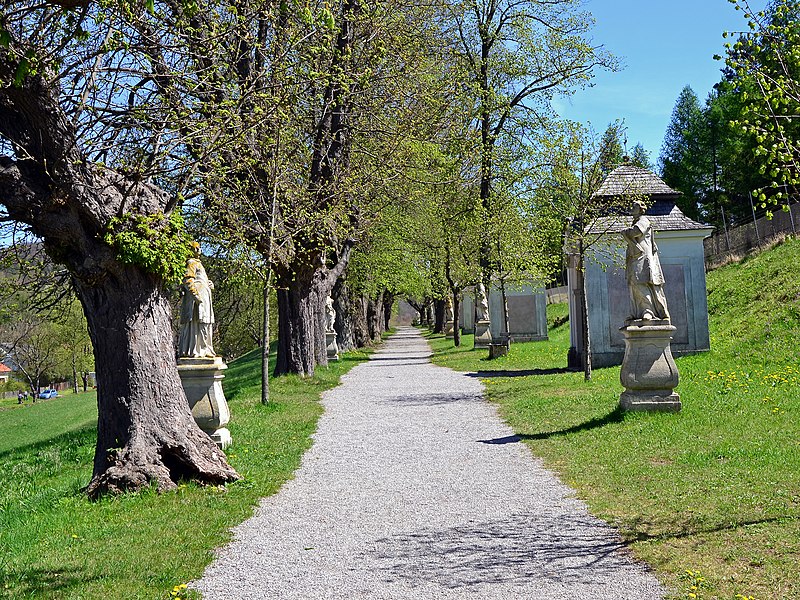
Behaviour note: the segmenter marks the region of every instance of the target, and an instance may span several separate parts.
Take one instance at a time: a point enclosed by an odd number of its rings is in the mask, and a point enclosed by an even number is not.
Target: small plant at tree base
[[[118,257],[122,262],[139,265],[147,271],[160,276],[168,283],[178,282],[183,274],[186,260],[191,254],[190,237],[185,230],[182,216],[178,210],[167,216],[162,213],[155,213],[151,215],[141,215],[127,214],[122,217],[113,218],[109,224],[103,240],[115,249]]]

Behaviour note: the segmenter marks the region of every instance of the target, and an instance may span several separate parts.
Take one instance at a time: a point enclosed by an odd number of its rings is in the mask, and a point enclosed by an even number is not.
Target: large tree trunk
[[[384,327],[384,331],[388,331],[390,328],[390,322],[394,305],[395,299],[395,295],[389,291],[385,291],[383,297],[383,309]]]
[[[148,215],[169,214],[175,205],[175,199],[151,183],[139,182],[87,160],[77,143],[72,120],[62,111],[58,90],[41,75],[26,77],[20,85],[0,87],[0,134],[15,145],[15,157],[0,156],[0,201],[13,219],[28,224],[54,260],[65,265],[71,273],[88,322],[94,348],[98,385],[98,438],[92,479],[87,489],[93,498],[107,491],[135,490],[154,483],[160,491],[174,488],[180,476],[215,485],[239,478],[227,464],[224,455],[193,421],[177,372],[170,311],[160,276],[148,274],[142,266],[120,263],[115,250],[102,240],[111,219],[119,214]],[[17,55],[7,49],[20,43],[13,39],[0,54],[0,79],[7,82],[17,67]]]
[[[370,342],[377,343],[381,341],[381,335],[383,332],[383,291],[374,298],[367,299],[367,320]]]
[[[97,285],[76,280],[77,291],[84,307],[95,352],[98,390],[98,435],[92,480],[87,489],[90,496],[141,488],[154,482],[160,490],[173,489],[179,479],[197,479],[204,482],[218,484],[238,478],[214,443],[194,422],[177,372],[172,334],[170,305],[159,282],[136,267],[122,265]]]
[[[437,299],[434,302],[434,324],[433,333],[444,333],[444,328],[446,308],[445,300]]]
[[[321,338],[324,346],[324,328],[320,331],[320,314],[323,309],[319,293],[315,285],[315,270],[308,268],[303,271],[297,271],[293,277],[279,277],[277,294],[278,306],[278,346],[275,376],[291,373],[312,377],[318,357],[318,346]]]
[[[352,299],[353,328],[355,343],[358,348],[362,348],[368,346],[370,341],[370,336],[367,318],[367,298],[361,295]]]
[[[354,332],[354,324],[353,305],[350,299],[350,291],[345,278],[341,276],[335,285],[332,291],[332,295],[334,302],[334,309],[336,313],[334,328],[337,334],[337,342],[340,352],[347,352],[353,350],[356,346]]]

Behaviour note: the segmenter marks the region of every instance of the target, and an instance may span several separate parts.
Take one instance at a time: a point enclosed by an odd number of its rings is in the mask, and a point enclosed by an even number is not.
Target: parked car
[[[58,396],[58,394],[57,390],[53,389],[44,389],[39,393],[38,397],[41,399],[48,399],[53,398]]]

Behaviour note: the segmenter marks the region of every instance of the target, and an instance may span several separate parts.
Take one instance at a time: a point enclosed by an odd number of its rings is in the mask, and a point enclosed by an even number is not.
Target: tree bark
[[[445,320],[446,305],[444,300],[436,299],[434,302],[434,324],[433,333],[443,333]]]
[[[370,342],[377,343],[381,341],[383,330],[383,291],[374,298],[368,298],[367,303],[367,320]]]
[[[147,273],[142,266],[120,262],[114,250],[102,240],[110,219],[119,214],[170,214],[177,200],[150,183],[140,182],[88,161],[77,142],[73,122],[62,110],[58,90],[41,75],[26,77],[18,86],[0,87],[0,134],[14,145],[16,158],[0,156],[0,200],[12,219],[28,224],[33,233],[43,239],[46,252],[70,271],[87,320],[94,349],[98,388],[98,435],[92,480],[86,490],[92,498],[108,492],[139,489],[152,483],[161,491],[175,488],[179,477],[193,478],[201,483],[221,484],[239,478],[226,462],[224,454],[194,422],[177,373],[170,306],[160,276]],[[0,54],[0,80],[12,78],[21,52],[12,53],[9,48],[19,46],[19,40],[12,40]]]
[[[460,291],[454,290],[452,294],[453,298],[454,322],[454,346],[458,347],[461,343],[461,333],[459,323],[460,319],[459,318],[461,303],[461,296]]]
[[[388,331],[390,328],[390,322],[392,314],[392,310],[394,306],[395,299],[395,295],[387,290],[384,292],[383,299],[383,305],[384,331]]]
[[[340,352],[348,352],[356,348],[354,332],[354,324],[353,305],[350,299],[350,291],[345,278],[341,276],[337,281],[332,291],[332,295],[334,302],[334,309],[336,313],[334,328],[337,334],[337,342]]]
[[[361,295],[352,299],[353,330],[356,347],[361,348],[368,346],[370,342],[370,336],[367,318],[367,298]]]
[[[322,310],[319,294],[314,284],[314,269],[308,268],[303,271],[296,272],[293,277],[279,277],[277,294],[278,306],[278,348],[275,376],[291,373],[312,377],[316,365],[318,340],[321,335],[324,345],[324,330],[319,330],[319,314]]]
[[[174,489],[179,479],[195,479],[205,483],[220,484],[237,479],[238,475],[227,464],[224,455],[215,444],[194,422],[177,372],[171,324],[171,308],[160,281],[129,264],[120,266],[99,284],[76,280],[77,291],[85,310],[98,368],[98,437],[94,461],[94,475],[86,491],[92,498],[104,493],[139,489],[152,483],[161,491]]]

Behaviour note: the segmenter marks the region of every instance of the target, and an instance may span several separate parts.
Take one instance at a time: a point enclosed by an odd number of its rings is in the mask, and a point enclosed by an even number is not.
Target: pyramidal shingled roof
[[[646,169],[628,164],[624,164],[610,173],[592,197],[607,197],[627,195],[646,195],[654,198],[667,196],[678,197],[681,193],[669,187],[660,177]]]

